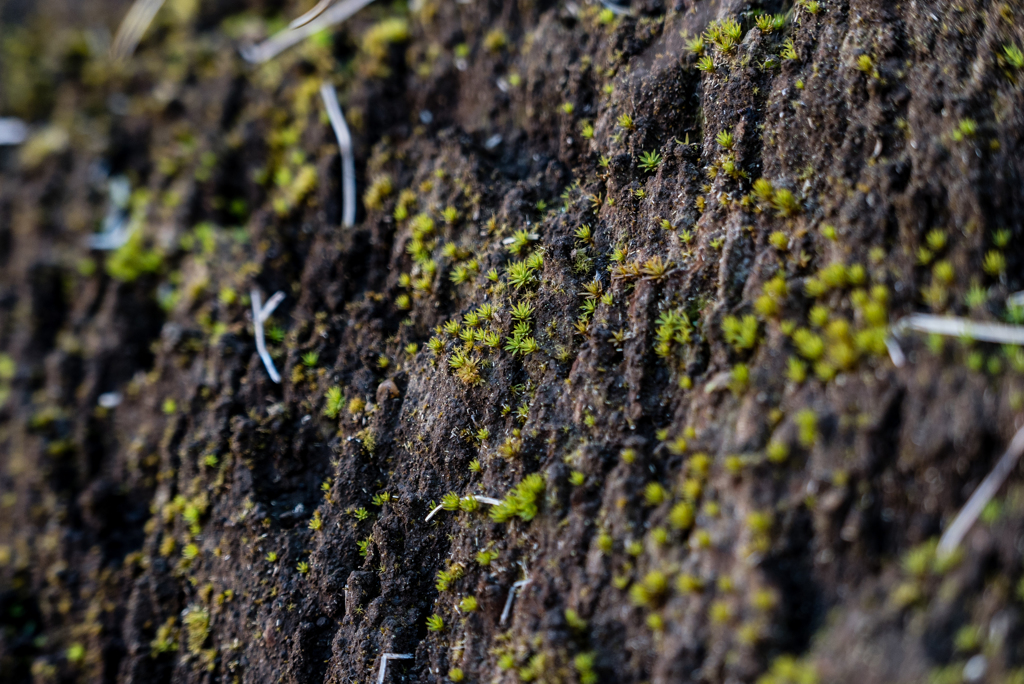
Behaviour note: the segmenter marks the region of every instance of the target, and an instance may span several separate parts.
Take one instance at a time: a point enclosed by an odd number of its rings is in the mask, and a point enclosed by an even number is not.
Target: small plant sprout
[[[731,132],[726,130],[722,130],[716,136],[716,142],[725,149],[732,149],[734,145],[734,138]]]
[[[638,582],[631,587],[629,593],[631,601],[637,606],[644,607],[656,607],[661,604],[668,592],[668,579],[663,572],[655,570],[648,573]]]
[[[517,289],[519,289],[529,284],[533,281],[536,269],[525,260],[511,263],[508,267],[507,272],[509,283]]]
[[[529,303],[524,301],[513,305],[511,313],[513,318],[518,321],[528,321],[534,312],[534,308]]]
[[[983,263],[983,270],[988,274],[995,277],[1001,276],[1006,270],[1006,260],[1004,255],[1000,251],[993,250],[986,253]]]
[[[406,654],[384,653],[381,657],[379,672],[377,679],[377,684],[384,684],[386,675],[387,663],[391,660],[402,660],[413,659],[414,655],[412,654]]]
[[[952,136],[955,141],[960,142],[968,138],[972,138],[976,136],[978,132],[978,124],[974,119],[968,118],[964,118],[959,121],[956,129],[953,133]]]
[[[798,441],[803,448],[810,449],[817,442],[818,436],[818,421],[816,413],[811,409],[802,409],[793,417],[798,429]]]
[[[647,172],[651,172],[655,171],[662,161],[662,156],[657,151],[649,151],[641,153],[639,165],[641,169]]]
[[[715,71],[715,63],[711,56],[705,55],[698,59],[696,66],[697,69],[705,73],[711,73]]]
[[[795,60],[799,59],[799,55],[795,47],[794,41],[791,39],[787,39],[783,44],[782,50],[780,54],[781,57],[786,60]]]
[[[1003,56],[1007,64],[1014,69],[1020,69],[1024,68],[1024,53],[1019,47],[1014,44],[1008,44],[1003,46]]]
[[[769,33],[780,30],[785,27],[785,15],[781,14],[771,14],[765,13],[758,16],[756,20],[756,25],[758,29],[765,33]]]
[[[686,40],[686,49],[691,53],[695,55],[703,55],[705,50],[705,43],[702,35],[695,38]]]
[[[313,531],[317,532],[321,530],[323,525],[323,521],[319,509],[314,512],[312,519],[308,522],[308,528]]]
[[[645,261],[641,267],[640,272],[646,280],[660,280],[673,271],[670,263],[665,261],[660,255],[657,255]]]
[[[786,218],[791,217],[799,213],[801,207],[799,201],[791,191],[785,188],[780,188],[775,190],[771,200],[772,206],[777,211],[778,216]]]
[[[341,158],[342,178],[342,204],[343,208],[342,223],[344,227],[349,228],[355,224],[356,214],[356,191],[355,166],[351,136],[338,100],[336,91],[333,85],[325,82],[322,86],[320,91],[332,127],[338,142]]]
[[[265,367],[273,382],[280,384],[281,378],[266,348],[264,332],[264,323],[285,297],[284,292],[277,292],[263,305],[262,298],[258,289],[253,289],[250,294],[251,298],[253,320],[255,332],[257,351]]]
[[[465,613],[475,612],[479,606],[478,600],[473,596],[466,596],[460,601],[459,606],[460,612],[467,612]]]
[[[758,322],[755,316],[747,314],[741,319],[735,316],[726,316],[721,323],[725,341],[738,351],[752,349],[757,342],[758,330]]]
[[[533,580],[528,578],[515,582],[510,588],[509,593],[500,618],[499,624],[504,625],[507,620],[511,610],[515,594],[519,590],[529,585]]]
[[[621,128],[629,130],[633,130],[635,128],[635,124],[633,118],[628,114],[623,114],[618,117],[617,121],[617,125]]]
[[[565,114],[569,115],[573,114],[575,108],[572,102],[566,102],[561,105],[561,109]]]
[[[433,614],[427,618],[426,622],[427,630],[435,632],[441,632],[444,628],[444,621],[442,617],[436,614]]]
[[[302,355],[301,360],[304,365],[310,368],[315,367],[318,362],[319,358],[319,352],[315,351],[311,351]]]

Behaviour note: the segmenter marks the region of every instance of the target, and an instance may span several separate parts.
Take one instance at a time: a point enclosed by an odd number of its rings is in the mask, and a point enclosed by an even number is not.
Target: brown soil
[[[935,557],[936,540],[1023,421],[1024,355],[1014,348],[908,335],[900,341],[909,363],[896,369],[882,344],[889,324],[914,311],[1020,321],[1003,302],[1024,285],[1024,78],[1005,46],[1024,45],[1016,1],[633,2],[632,15],[602,13],[602,4],[423,0],[416,7],[374,4],[332,31],[256,69],[238,58],[237,46],[281,26],[312,3],[169,0],[133,57],[115,65],[105,55],[128,2],[0,2],[0,114],[32,123],[33,138],[18,150],[0,147],[0,680],[5,682],[375,682],[382,653],[412,654],[387,666],[389,682],[1024,682],[1024,489],[1016,472],[951,561]],[[357,226],[341,228],[338,150],[317,91],[324,78],[336,84],[355,139],[360,203]],[[109,212],[108,179],[123,176],[131,184],[134,234],[114,253],[89,250],[87,240]],[[266,327],[283,383],[273,384],[256,352],[248,292],[288,295]],[[713,21],[739,20],[737,45],[687,48]],[[511,498],[444,511],[424,522],[445,495]],[[756,13],[785,13],[775,31],[757,29]],[[518,335],[513,305],[533,307]],[[513,582],[529,578],[500,622]]]

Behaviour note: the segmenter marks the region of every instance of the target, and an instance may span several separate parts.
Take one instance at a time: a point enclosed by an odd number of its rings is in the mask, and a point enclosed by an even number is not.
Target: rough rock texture
[[[1021,286],[1024,146],[1022,5],[1014,2],[643,0],[622,16],[596,3],[476,0],[375,6],[258,68],[239,59],[238,46],[272,33],[311,3],[169,0],[132,58],[113,64],[105,51],[128,2],[0,2],[0,113],[28,119],[34,135],[21,149],[0,148],[0,674],[2,682],[372,682],[385,652],[414,656],[388,663],[389,682],[1024,682],[1021,549],[1024,542],[1024,492],[1016,471],[953,558],[936,557],[934,543],[1024,420],[1024,354],[1019,349],[908,334],[899,341],[908,363],[896,369],[884,345],[889,325],[910,312],[948,313],[983,320],[1024,320],[1004,299]],[[357,226],[341,229],[339,152],[317,91],[324,79],[336,84],[354,136],[360,201]],[[287,295],[265,328],[283,383],[273,384],[256,352],[250,290]],[[88,239],[107,216],[128,220],[129,242],[115,251],[89,250]],[[124,178],[132,196],[119,210],[110,181]],[[508,604],[513,582],[530,580]]]

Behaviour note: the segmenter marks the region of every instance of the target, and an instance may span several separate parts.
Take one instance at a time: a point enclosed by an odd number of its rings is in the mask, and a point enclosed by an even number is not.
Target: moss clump
[[[722,326],[725,341],[738,351],[752,349],[757,342],[758,332],[758,321],[754,315],[746,315],[741,319],[735,316],[728,316],[723,319]]]
[[[506,522],[516,516],[525,521],[531,521],[538,512],[537,498],[545,491],[546,483],[544,476],[538,473],[530,474],[512,490],[499,505],[492,507],[490,517],[496,522]]]
[[[392,45],[403,43],[409,40],[410,36],[408,21],[401,17],[394,17],[383,20],[372,27],[363,35],[361,50],[365,60],[364,70],[367,75],[375,77],[384,78],[390,75],[390,70],[385,63]]]
[[[393,192],[393,185],[390,176],[385,174],[375,178],[363,196],[364,204],[368,210],[374,210],[382,208],[384,200]]]
[[[642,607],[655,607],[663,601],[668,591],[668,579],[663,572],[655,570],[646,574],[642,580],[631,587],[629,592],[631,601],[636,605]]]
[[[186,645],[189,652],[193,654],[198,654],[209,635],[210,631],[210,614],[208,609],[194,605],[189,607],[183,619],[183,622],[186,629]]]
[[[157,272],[161,268],[163,261],[163,255],[155,250],[146,248],[141,230],[136,229],[122,246],[113,252],[106,263],[106,272],[113,278],[119,281],[128,283],[134,281],[144,274]]]
[[[811,663],[794,659],[792,656],[785,655],[777,658],[772,664],[769,672],[757,679],[757,684],[817,684],[819,679],[816,667]]]

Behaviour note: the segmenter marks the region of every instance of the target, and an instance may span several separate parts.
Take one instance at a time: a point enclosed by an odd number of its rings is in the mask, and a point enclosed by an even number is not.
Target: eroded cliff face
[[[905,367],[895,368],[884,346],[890,324],[911,312],[951,313],[981,320],[1021,320],[1004,298],[1021,283],[1023,8],[1014,2],[639,2],[623,17],[598,4],[426,0],[413,9],[380,3],[257,68],[238,58],[237,46],[270,34],[309,3],[169,0],[131,59],[112,64],[105,49],[127,3],[94,3],[66,16],[48,2],[3,27],[0,114],[28,118],[34,135],[20,150],[0,149],[0,674],[8,682],[371,682],[385,653],[412,655],[389,663],[386,682],[758,682],[1022,681],[1020,560],[1024,493],[1015,474],[952,559],[936,558],[935,541],[1022,422],[1024,352],[956,339],[904,336]],[[357,226],[341,229],[339,152],[318,91],[324,80],[336,85],[354,136],[360,197]],[[256,352],[249,293],[287,295],[264,329],[283,382],[273,384]],[[106,216],[125,221],[130,238],[115,251],[89,250],[88,241]]]

